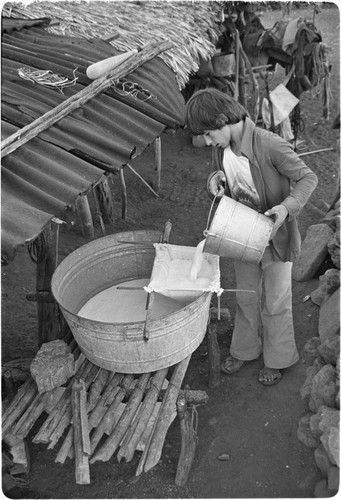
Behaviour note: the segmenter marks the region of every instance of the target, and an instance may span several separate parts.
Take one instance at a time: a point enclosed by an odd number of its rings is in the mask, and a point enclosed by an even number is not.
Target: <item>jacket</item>
[[[246,116],[245,120],[241,145],[241,153],[249,160],[251,173],[255,186],[260,198],[262,212],[282,203],[288,209],[288,216],[271,241],[271,243],[276,251],[274,257],[277,260],[293,262],[298,257],[301,246],[301,239],[298,227],[297,217],[301,209],[305,205],[318,183],[317,176],[299,157],[288,142],[279,136],[267,130],[256,127],[253,121]],[[213,166],[215,170],[223,170],[223,155],[225,151],[221,148],[213,147]],[[224,193],[231,197],[228,185]]]

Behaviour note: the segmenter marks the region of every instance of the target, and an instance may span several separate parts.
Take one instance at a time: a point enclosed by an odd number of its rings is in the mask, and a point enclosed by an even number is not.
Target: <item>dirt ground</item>
[[[180,426],[176,418],[167,434],[161,461],[150,472],[135,477],[140,453],[129,463],[118,463],[115,455],[107,462],[97,462],[90,467],[91,485],[77,486],[74,479],[74,462],[69,460],[63,466],[54,462],[57,451],[32,443],[30,437],[34,435],[35,427],[28,438],[31,461],[31,469],[25,489],[11,496],[18,498],[285,498],[312,498],[315,484],[320,480],[320,474],[315,465],[313,451],[299,441],[296,434],[299,419],[308,411],[299,395],[309,361],[302,349],[309,338],[317,335],[318,306],[302,299],[318,286],[318,277],[310,281],[293,284],[293,304],[296,339],[301,358],[298,364],[284,372],[281,384],[264,388],[256,379],[263,360],[254,361],[232,376],[221,375],[220,387],[213,389],[208,388],[208,362],[206,341],[194,352],[184,381],[192,389],[205,390],[209,397],[208,405],[198,406],[198,444],[188,483],[182,488],[175,486],[174,479],[180,448]],[[211,148],[193,148],[188,131],[182,131],[162,137],[162,168],[160,197],[156,198],[131,171],[126,171],[128,195],[128,220],[121,221],[120,184],[118,177],[115,184],[117,221],[111,232],[141,229],[162,229],[169,218],[172,224],[171,243],[195,246],[202,238],[202,233],[206,226],[210,203],[205,191],[206,178],[211,169]],[[323,120],[321,100],[306,92],[300,100],[305,127],[298,138],[305,141],[306,152],[335,146],[335,151],[305,156],[306,164],[318,175],[319,185],[301,214],[300,226],[303,239],[308,226],[318,222],[336,193],[339,171],[339,131],[330,128],[339,108],[339,11],[335,5],[329,4],[317,16],[316,23],[323,35],[323,42],[331,48],[329,58],[332,65],[331,87],[333,96],[330,120]],[[20,249],[14,262],[2,268],[2,361],[31,356],[36,353],[36,306],[26,300],[26,292],[35,289],[35,266],[24,249]],[[231,321],[219,323],[218,338],[222,358],[227,354],[232,332],[234,312],[234,294],[223,294],[222,305],[230,310]],[[73,229],[62,232],[60,244],[60,259],[85,242],[78,230]],[[151,146],[133,165],[146,180],[152,182],[155,174],[153,150]],[[232,288],[234,280],[231,262],[221,258],[222,286]],[[278,11],[265,13],[261,20],[266,27],[271,27],[280,16]],[[312,18],[312,9],[298,10],[296,14]],[[229,461],[218,461],[220,454],[229,454]]]

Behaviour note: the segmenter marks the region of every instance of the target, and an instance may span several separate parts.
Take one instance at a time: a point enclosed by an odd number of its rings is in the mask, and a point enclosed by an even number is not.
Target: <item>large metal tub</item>
[[[113,285],[132,280],[150,278],[155,256],[154,242],[159,242],[162,233],[155,231],[130,231],[107,236],[93,241],[79,248],[66,257],[57,268],[52,279],[52,292],[80,348],[90,361],[102,368],[123,373],[140,373],[158,370],[177,363],[193,352],[203,340],[206,331],[212,292],[205,292],[192,302],[175,312],[159,318],[148,321],[149,341],[143,340],[145,322],[117,323],[108,323],[86,319],[77,315],[84,304],[93,296]]]

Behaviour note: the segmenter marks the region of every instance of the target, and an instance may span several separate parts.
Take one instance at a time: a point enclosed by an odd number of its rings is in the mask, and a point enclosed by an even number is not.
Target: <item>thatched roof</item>
[[[209,59],[215,51],[215,44],[220,34],[219,18],[221,10],[222,2],[164,0],[158,1],[121,1],[117,0],[107,1],[95,1],[90,2],[82,1],[59,1],[55,2],[37,1],[26,4],[14,2],[9,2],[4,5],[2,15],[6,16],[26,18],[49,17],[59,24],[46,28],[53,33],[86,38],[102,38],[116,33],[120,36],[109,43],[119,51],[124,51],[136,48],[140,48],[150,41],[161,40],[171,40],[175,47],[160,56],[169,67],[175,72],[180,89],[184,87],[188,80],[189,76],[198,70],[200,59]]]

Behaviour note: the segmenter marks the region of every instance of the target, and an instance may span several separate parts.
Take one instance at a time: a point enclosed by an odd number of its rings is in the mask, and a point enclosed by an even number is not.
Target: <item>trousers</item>
[[[235,322],[230,349],[230,354],[235,358],[243,361],[257,359],[262,352],[265,366],[276,369],[286,368],[296,363],[299,357],[295,341],[292,308],[292,263],[273,260],[271,250],[267,247],[259,265],[235,261],[234,265],[237,289],[254,291],[254,293],[242,292],[236,292],[236,309]]]

